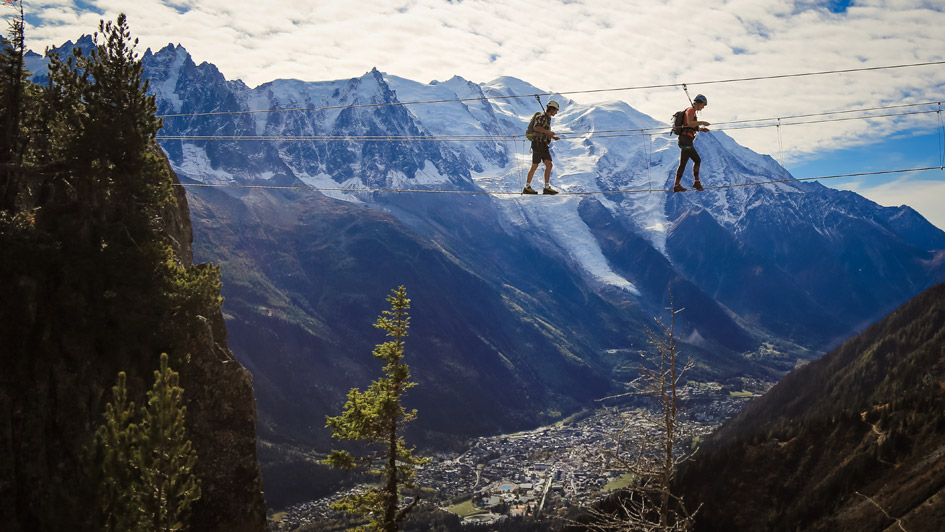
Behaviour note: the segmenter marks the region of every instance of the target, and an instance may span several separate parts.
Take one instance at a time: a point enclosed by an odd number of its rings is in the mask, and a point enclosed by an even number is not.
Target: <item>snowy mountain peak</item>
[[[185,67],[194,68],[194,64],[189,53],[181,45],[168,44],[157,53],[152,55],[149,48],[141,60],[150,64],[150,89],[161,101],[167,104],[166,113],[181,113],[183,106],[183,101],[178,95],[178,84],[181,74]]]
[[[702,181],[712,189],[702,193],[671,194],[679,153],[666,121],[644,115],[623,102],[584,104],[554,94],[562,107],[551,126],[562,138],[552,144],[553,166],[551,182],[557,189],[582,195],[534,198],[519,195],[532,159],[524,134],[528,119],[543,106],[533,96],[547,92],[525,81],[505,76],[480,85],[457,76],[424,84],[384,73],[375,68],[354,79],[320,82],[277,80],[251,89],[239,81],[227,81],[212,64],[195,65],[184,47],[169,45],[144,57],[145,72],[162,114],[183,115],[165,118],[162,136],[181,136],[185,138],[159,141],[182,179],[214,183],[255,183],[304,184],[318,188],[452,190],[485,193],[507,232],[535,231],[598,285],[616,287],[626,294],[645,294],[640,278],[617,260],[595,224],[606,217],[599,213],[590,221],[581,212],[591,199],[618,225],[672,264],[684,264],[673,244],[709,218],[718,228],[713,239],[731,239],[782,268],[794,260],[768,231],[780,235],[787,226],[812,241],[829,241],[820,256],[829,256],[854,226],[919,254],[945,241],[945,235],[913,212],[884,209],[851,193],[840,193],[816,184],[792,182],[790,174],[769,157],[744,148],[723,133],[700,134],[695,141],[703,160]],[[325,190],[336,198],[386,209],[392,198],[385,195]],[[439,202],[462,201],[462,196],[439,195]],[[890,267],[874,267],[874,278],[886,275]],[[797,275],[803,266],[786,267],[785,275]],[[542,184],[543,168],[538,168],[533,184]],[[90,46],[92,40],[86,36],[76,44]],[[924,268],[939,264],[925,256]],[[682,182],[691,183],[691,170],[687,169]],[[404,220],[422,224],[423,216]],[[190,136],[214,140],[185,140]]]
[[[205,109],[212,100],[214,111],[268,111],[168,121],[164,133],[178,135],[255,135],[274,139],[245,143],[223,140],[208,142],[166,141],[162,143],[176,169],[191,180],[217,182],[257,182],[275,179],[323,188],[456,188],[496,194],[493,198],[508,227],[534,226],[553,227],[553,240],[592,277],[634,292],[636,283],[619,275],[588,236],[588,229],[578,214],[580,202],[564,197],[539,205],[530,199],[508,194],[520,191],[532,159],[524,134],[528,120],[550,97],[534,98],[547,92],[525,81],[506,76],[479,85],[456,75],[445,81],[422,83],[384,73],[375,68],[354,79],[320,82],[277,80],[252,89],[225,81],[212,66],[195,67],[183,47],[165,47],[146,65],[163,112],[178,113]],[[565,193],[599,194],[599,203],[669,259],[668,228],[688,210],[703,210],[728,231],[739,231],[760,212],[782,211],[781,216],[799,216],[796,198],[822,189],[790,182],[790,175],[771,158],[744,148],[722,132],[702,133],[695,140],[703,160],[703,182],[708,186],[787,180],[758,186],[715,189],[697,195],[660,192],[671,188],[680,154],[666,122],[640,113],[622,101],[587,105],[556,95],[561,108],[551,127],[563,138],[553,144],[552,184]],[[328,194],[349,201],[384,201],[336,191]],[[691,170],[687,170],[683,182],[691,183]],[[542,167],[535,178],[542,183]],[[298,141],[307,137],[328,140]]]

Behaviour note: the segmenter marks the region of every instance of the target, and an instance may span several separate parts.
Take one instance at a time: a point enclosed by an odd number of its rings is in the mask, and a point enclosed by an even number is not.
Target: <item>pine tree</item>
[[[221,305],[218,267],[184,265],[175,255],[162,216],[174,213],[171,173],[154,138],[159,127],[154,97],[147,94],[148,85],[124,16],[99,26],[94,50],[86,55],[78,48],[61,56],[48,51],[48,85],[32,84],[22,64],[23,42],[22,14],[9,39],[0,42],[0,273],[0,277],[23,282],[0,284],[1,311],[0,336],[11,356],[0,357],[0,373],[9,365],[21,373],[42,375],[41,386],[49,387],[56,377],[48,364],[78,368],[76,397],[94,400],[108,384],[98,381],[103,368],[110,375],[124,368],[100,429],[80,439],[94,444],[83,450],[77,439],[39,454],[63,464],[49,471],[47,487],[18,516],[25,522],[56,530],[172,530],[184,523],[190,504],[199,494],[199,485],[190,472],[196,455],[180,433],[184,419],[176,377],[164,383],[165,391],[154,391],[147,410],[154,410],[164,401],[181,407],[176,414],[142,425],[143,411],[136,411],[130,401],[132,388],[154,369],[146,355],[183,343],[187,333],[175,334]],[[50,338],[66,338],[96,354],[95,364],[77,363]],[[167,438],[158,454],[145,453],[141,437],[164,422]],[[142,529],[145,502],[162,518]],[[56,411],[46,411],[45,422],[55,423]],[[157,491],[144,485],[145,480],[158,485]],[[28,486],[21,478],[14,487]]]
[[[162,125],[156,114],[155,96],[147,94],[148,81],[143,78],[143,65],[134,50],[138,40],[131,40],[125,15],[120,14],[114,23],[102,21],[94,38],[95,46],[87,56],[77,47],[65,59],[47,51],[50,84],[43,90],[48,126],[48,150],[37,155],[39,165],[54,172],[53,181],[65,183],[75,206],[81,210],[76,224],[82,243],[95,247],[139,250],[154,254],[154,236],[151,223],[158,210],[172,201],[170,175],[155,146],[154,137]]]
[[[147,408],[142,409],[142,419],[138,433],[138,449],[136,461],[140,471],[142,488],[141,503],[147,525],[146,530],[168,532],[182,530],[187,520],[192,503],[200,497],[200,482],[192,472],[198,458],[186,433],[186,406],[182,405],[183,390],[179,385],[179,374],[168,367],[168,354],[161,354],[160,370],[154,372],[155,382],[148,394]]]
[[[136,450],[138,427],[132,423],[134,412],[134,403],[128,401],[125,372],[120,372],[116,384],[113,388],[113,401],[106,405],[104,422],[96,432],[94,451],[97,455],[93,462],[100,465],[100,470],[94,472],[99,491],[99,506],[96,510],[101,517],[101,530],[119,532],[137,529],[140,520],[138,502],[140,491],[133,459]]]
[[[332,429],[334,438],[365,442],[375,448],[375,454],[357,458],[347,451],[333,451],[325,461],[330,466],[351,469],[360,465],[372,466],[378,457],[384,463],[380,469],[371,469],[371,473],[380,477],[381,487],[346,497],[332,507],[337,510],[368,517],[367,530],[396,532],[398,525],[418,502],[418,497],[402,508],[398,508],[400,487],[412,487],[417,468],[429,460],[413,456],[413,448],[407,448],[399,433],[403,426],[416,418],[416,410],[406,411],[401,402],[404,393],[417,384],[410,380],[409,367],[402,362],[409,323],[408,311],[410,304],[404,287],[400,286],[386,298],[391,307],[378,317],[375,327],[382,329],[393,339],[376,346],[372,355],[385,363],[383,370],[384,376],[376,380],[363,392],[353,387],[349,392],[341,415],[327,418],[327,427]]]
[[[159,205],[169,199],[169,178],[162,161],[151,153],[150,147],[162,123],[156,116],[156,100],[154,95],[148,95],[148,81],[143,78],[143,66],[134,50],[139,40],[132,40],[125,15],[120,13],[115,22],[100,22],[99,33],[95,34],[96,46],[87,60],[80,63],[85,75],[94,82],[86,86],[83,96],[86,118],[84,140],[84,152],[94,154],[95,168],[101,176],[108,179],[108,186],[116,197],[108,203],[112,209],[111,215],[122,221],[134,216],[143,207]],[[97,42],[100,35],[105,39],[102,43]]]
[[[138,411],[139,424],[133,423],[135,416],[134,403],[128,401],[125,372],[120,372],[117,383],[113,388],[113,399],[106,406],[103,424],[96,431],[94,443],[89,452],[88,480],[98,484],[97,506],[88,529],[122,532],[167,532],[185,530],[191,504],[200,497],[200,482],[192,472],[198,458],[185,432],[186,407],[182,405],[183,390],[179,385],[179,374],[168,367],[168,354],[162,354],[152,389],[147,394],[147,404]]]
[[[219,306],[219,269],[183,264],[174,254],[171,240],[163,231],[165,217],[174,204],[171,173],[154,138],[162,123],[154,115],[156,111],[155,97],[147,94],[148,84],[124,15],[119,15],[114,22],[101,22],[93,39],[96,46],[86,55],[77,47],[67,56],[47,51],[50,84],[44,88],[40,99],[43,131],[36,137],[33,163],[46,183],[48,204],[38,211],[36,224],[59,243],[67,264],[66,281],[95,311],[84,316],[90,323],[112,323],[122,334],[108,335],[102,341],[106,349],[124,350],[126,345],[145,345],[166,348],[161,333],[179,329],[179,323],[191,323],[193,315]],[[148,371],[152,368],[123,366],[129,370]]]
[[[26,80],[27,72],[24,66],[25,41],[23,8],[21,2],[18,6],[18,15],[9,23],[10,39],[0,35],[0,114],[3,118],[0,131],[0,193],[0,210],[13,208],[16,193],[18,192],[20,175],[18,168],[22,163],[22,153],[24,145],[21,127],[21,118],[24,106],[24,93],[28,84]]]

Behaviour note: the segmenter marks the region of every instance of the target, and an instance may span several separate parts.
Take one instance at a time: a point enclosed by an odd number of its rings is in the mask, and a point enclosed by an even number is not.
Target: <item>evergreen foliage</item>
[[[116,384],[113,388],[113,401],[106,405],[103,424],[96,430],[92,464],[100,464],[100,470],[88,472],[95,476],[99,489],[99,505],[97,509],[102,517],[100,525],[102,530],[109,531],[136,530],[138,523],[137,499],[140,495],[140,488],[136,488],[134,459],[137,443],[138,427],[131,422],[134,415],[134,403],[127,400],[126,372],[120,372]]]
[[[22,117],[24,112],[24,92],[29,85],[27,81],[28,72],[24,65],[25,42],[23,9],[20,3],[18,16],[9,22],[10,39],[0,35],[0,116],[2,116],[2,133],[0,133],[0,162],[3,166],[0,175],[0,211],[12,203],[12,196],[18,187],[14,180],[18,178],[14,163],[20,162],[22,157],[23,139],[21,128]]]
[[[153,387],[147,394],[147,403],[138,414],[139,423],[134,423],[134,403],[128,401],[125,372],[120,372],[113,390],[113,401],[106,405],[104,421],[97,431],[90,453],[89,475],[93,476],[99,486],[97,512],[91,519],[101,530],[120,532],[168,532],[184,530],[191,506],[200,496],[200,482],[192,472],[198,457],[187,437],[185,425],[186,408],[182,403],[183,390],[179,385],[179,374],[168,367],[168,354],[161,354],[160,369],[156,371]]]
[[[20,509],[12,530],[37,522],[50,529],[98,530],[136,530],[141,523],[128,508],[150,512],[148,530],[177,530],[186,521],[187,511],[201,490],[191,470],[196,454],[183,434],[184,413],[177,374],[167,367],[179,362],[162,357],[159,382],[149,395],[145,412],[136,421],[127,388],[141,384],[155,367],[158,352],[182,352],[194,336],[193,329],[206,321],[195,318],[220,314],[220,269],[212,265],[189,265],[180,260],[168,231],[172,216],[179,216],[171,172],[154,138],[161,125],[138,58],[125,16],[100,24],[88,56],[77,49],[63,57],[49,51],[48,85],[32,84],[23,66],[23,14],[0,44],[0,280],[0,345],[5,353],[0,358],[2,396],[16,399],[7,409],[35,412],[25,419],[9,418],[11,423],[45,424],[42,442],[47,461],[61,464],[35,485],[27,475],[18,477],[17,496],[32,498]],[[118,370],[122,370],[100,431],[90,434],[103,393]],[[56,394],[75,396],[74,404],[63,405]],[[129,483],[150,486],[139,490],[125,489]],[[82,446],[94,439],[88,455]]]
[[[330,466],[348,469],[364,465],[373,474],[380,477],[381,487],[348,496],[333,505],[336,510],[363,516],[369,519],[369,523],[357,530],[373,530],[395,532],[399,524],[420,499],[416,498],[409,504],[399,509],[399,497],[401,488],[412,488],[416,468],[426,463],[426,459],[416,457],[400,435],[403,426],[416,418],[416,410],[406,411],[401,401],[405,392],[417,384],[410,380],[409,367],[402,362],[409,321],[410,300],[406,296],[406,289],[401,285],[386,298],[391,307],[378,317],[375,327],[383,329],[392,340],[377,345],[373,352],[374,357],[384,362],[383,377],[376,380],[363,392],[353,387],[349,392],[341,415],[327,418],[327,425],[336,439],[363,442],[374,448],[375,452],[364,456],[355,456],[345,450],[334,450],[325,461]],[[379,457],[383,465],[378,469],[373,466]]]
[[[4,175],[0,187],[0,252],[5,278],[14,279],[21,275],[54,277],[57,283],[49,288],[68,291],[54,325],[56,329],[112,329],[98,341],[104,351],[122,351],[128,344],[152,346],[151,353],[174,348],[166,343],[167,333],[193,321],[193,316],[218,312],[221,306],[219,267],[182,264],[164,231],[169,208],[175,205],[170,171],[154,139],[162,123],[156,116],[155,97],[147,94],[148,84],[124,15],[119,15],[115,22],[102,22],[93,38],[96,47],[86,56],[77,47],[66,58],[49,51],[49,84],[41,87],[28,82],[22,68],[22,22],[13,25],[13,40],[5,40],[0,55],[0,102],[5,114],[0,139],[0,163]],[[9,301],[23,298],[12,286],[0,291]],[[60,337],[68,331],[57,330]]]
[[[104,336],[102,343],[111,351],[132,344],[150,344],[159,350],[167,350],[160,337],[171,328],[169,320],[184,304],[180,300],[219,309],[219,270],[213,267],[199,269],[179,262],[162,230],[167,208],[174,204],[170,173],[153,138],[162,124],[155,116],[155,96],[149,96],[139,60],[124,15],[119,15],[116,22],[103,22],[94,37],[95,47],[86,57],[78,47],[65,59],[49,51],[49,84],[42,88],[14,77],[15,69],[3,68],[3,102],[13,102],[12,92],[19,83],[25,84],[18,108],[24,119],[12,125],[7,117],[2,141],[6,190],[0,208],[0,244],[16,244],[21,252],[17,257],[2,253],[10,275],[38,275],[44,270],[57,277],[72,295],[67,300],[83,309],[61,308],[63,314],[84,316],[75,325],[108,324],[122,333]],[[6,48],[3,66],[21,59],[22,51],[15,46]],[[50,252],[33,264],[23,260],[31,247]]]
[[[148,394],[147,408],[142,410],[136,458],[141,476],[141,483],[144,488],[141,499],[143,511],[148,523],[147,530],[169,532],[183,529],[192,503],[200,497],[200,482],[192,472],[198,457],[187,437],[185,424],[186,408],[182,403],[183,390],[179,385],[179,374],[168,367],[168,354],[161,354],[160,370],[154,372],[155,382]]]
[[[131,41],[125,15],[120,15],[115,23],[101,23],[99,32],[94,35],[96,46],[87,57],[77,48],[65,60],[48,51],[50,84],[45,89],[50,143],[49,150],[36,154],[39,164],[56,169],[54,183],[65,186],[80,208],[80,219],[87,224],[88,237],[101,240],[104,245],[137,243],[140,247],[152,239],[151,220],[156,210],[172,202],[169,173],[163,162],[150,148],[162,123],[154,115],[156,111],[155,97],[147,95],[148,82],[142,79],[142,65],[134,50],[137,40]]]

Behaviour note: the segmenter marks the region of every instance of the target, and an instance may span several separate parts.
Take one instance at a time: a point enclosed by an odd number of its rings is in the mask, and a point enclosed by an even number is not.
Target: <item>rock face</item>
[[[251,376],[233,357],[226,345],[226,332],[222,314],[206,319],[188,351],[194,355],[190,363],[181,370],[181,381],[188,399],[188,418],[192,440],[199,457],[196,469],[197,476],[202,479],[202,496],[192,509],[191,530],[254,532],[266,530],[266,509],[262,491],[261,477],[256,456],[256,413]]]
[[[203,318],[195,327],[196,333],[182,339],[183,351],[192,354],[191,362],[180,369],[181,382],[187,402],[189,430],[199,457],[195,472],[202,481],[202,498],[195,503],[191,521],[192,530],[240,532],[266,531],[266,508],[262,490],[262,481],[256,456],[256,408],[251,375],[234,357],[227,345],[227,333],[222,312],[216,312]],[[176,205],[165,214],[165,233],[175,242],[177,255],[185,264],[192,262],[192,230],[186,194],[182,187],[175,186]]]
[[[67,267],[80,257],[63,253],[68,244],[30,239],[28,230],[22,239],[6,238],[0,256],[0,277],[3,281],[0,317],[0,528],[8,532],[40,530],[80,530],[97,486],[83,471],[84,452],[100,422],[118,371],[127,371],[129,395],[140,406],[158,359],[151,346],[161,345],[172,351],[172,367],[180,372],[186,405],[189,436],[199,456],[196,471],[202,482],[202,496],[192,508],[191,530],[255,532],[266,530],[265,506],[256,454],[256,414],[251,377],[228,350],[222,312],[207,312],[164,337],[135,331],[140,342],[128,341],[128,332],[99,316],[107,315],[94,306],[104,288],[71,273]],[[184,192],[178,189],[177,203],[161,214],[181,262],[191,260],[191,227]],[[148,316],[148,306],[142,301],[141,316]]]

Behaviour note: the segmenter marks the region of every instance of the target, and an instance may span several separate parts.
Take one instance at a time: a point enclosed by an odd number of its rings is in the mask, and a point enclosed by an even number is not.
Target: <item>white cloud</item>
[[[509,74],[549,91],[572,91],[689,82],[691,95],[703,91],[711,102],[702,117],[710,122],[811,113],[945,98],[945,67],[930,67],[699,86],[702,81],[932,61],[945,59],[945,11],[934,2],[863,0],[837,15],[808,1],[734,0],[711,2],[632,0],[453,0],[348,1],[244,0],[88,0],[95,10],[81,9],[73,2],[47,0],[27,3],[30,20],[39,22],[27,28],[28,45],[37,51],[96,30],[100,17],[113,20],[120,11],[126,12],[133,33],[145,48],[159,49],[169,43],[182,44],[198,62],[213,62],[230,79],[241,79],[251,87],[278,78],[325,80],[357,77],[374,67],[388,73],[423,82],[459,76],[478,83]],[[914,122],[891,122],[870,127],[863,121],[811,127],[782,128],[780,145],[777,130],[751,129],[730,133],[740,142],[754,150],[790,159],[831,148],[839,143],[869,142],[886,136]],[[661,119],[687,103],[679,88],[573,95],[581,103],[621,99],[643,112]]]

